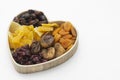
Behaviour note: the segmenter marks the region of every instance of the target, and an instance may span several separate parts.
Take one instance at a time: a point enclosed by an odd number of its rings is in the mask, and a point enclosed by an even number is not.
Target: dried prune
[[[29,56],[30,58],[31,54],[30,50],[29,45],[26,45],[20,48],[18,48],[14,51],[16,52],[12,52],[14,53],[12,54],[15,61],[20,64],[24,65],[25,64],[29,61]]]
[[[43,12],[34,10],[29,10],[27,11],[26,11],[15,17],[13,21],[14,21],[22,25],[34,25],[34,27],[40,26],[42,23],[48,23],[48,21],[46,17]]]
[[[40,63],[40,61],[41,57],[38,55],[33,55],[30,57],[30,61],[31,60],[33,64]]]

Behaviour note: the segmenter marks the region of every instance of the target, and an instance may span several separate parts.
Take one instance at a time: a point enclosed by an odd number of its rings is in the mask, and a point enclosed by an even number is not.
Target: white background
[[[120,0],[0,0],[0,37],[1,35],[0,42],[0,80],[52,80],[120,80]],[[79,33],[79,44],[78,49],[76,53],[73,57],[63,64],[51,69],[44,71],[31,74],[21,74],[15,71],[15,70],[11,62],[11,60],[9,54],[7,40],[7,34],[10,22],[11,22],[14,17],[15,16],[21,12],[29,9],[34,9],[43,11],[50,21],[55,20],[60,20],[71,21],[77,29]]]

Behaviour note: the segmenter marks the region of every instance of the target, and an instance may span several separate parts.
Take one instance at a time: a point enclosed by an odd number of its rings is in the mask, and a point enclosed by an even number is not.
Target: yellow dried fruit
[[[12,34],[13,33],[18,29],[19,29],[21,25],[15,22],[11,22],[9,30]]]
[[[15,49],[25,45],[28,44],[30,45],[32,42],[34,38],[33,35],[34,37],[34,31],[33,33],[34,27],[32,25],[30,26],[22,26],[13,33],[9,33],[9,40],[10,48],[14,48]]]
[[[59,27],[59,25],[55,23],[50,23],[48,24],[42,24],[42,26],[47,27]]]
[[[40,28],[40,26],[36,29],[40,32],[42,32],[53,31],[54,28],[53,27],[49,27],[43,26],[45,27],[41,26]]]
[[[38,36],[39,38],[45,33],[37,30],[39,29],[35,28],[34,29],[35,34],[36,33],[34,37],[37,38]],[[36,36],[37,37],[35,37],[35,36]]]

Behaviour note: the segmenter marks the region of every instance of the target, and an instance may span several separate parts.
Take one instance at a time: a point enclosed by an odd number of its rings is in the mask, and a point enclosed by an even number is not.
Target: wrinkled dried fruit
[[[26,11],[22,13],[14,18],[14,21],[22,25],[34,25],[34,27],[40,26],[42,23],[48,23],[48,21],[46,17],[43,12],[34,10],[29,10],[27,11]]]
[[[31,51],[32,54],[36,54],[40,52],[41,47],[39,41],[35,41],[33,42],[32,43],[30,47]]]
[[[56,52],[55,53],[56,55],[54,56],[58,57],[65,53],[65,49],[63,47],[60,43],[55,43],[55,47],[54,45],[55,49]]]
[[[43,59],[44,58],[48,60],[53,59],[55,55],[55,51],[54,47],[52,47],[48,48],[48,49],[44,51],[43,55]]]
[[[49,33],[45,33],[41,38],[40,43],[42,47],[46,48],[52,46],[54,42],[54,37]]]
[[[26,45],[20,48],[18,48],[14,51],[16,52],[12,52],[14,53],[12,54],[15,61],[20,64],[24,65],[25,64],[29,61],[29,56],[30,58],[31,54],[30,50],[29,45]]]

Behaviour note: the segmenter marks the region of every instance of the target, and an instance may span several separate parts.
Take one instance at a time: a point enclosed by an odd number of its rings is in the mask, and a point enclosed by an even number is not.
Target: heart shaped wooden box
[[[13,58],[11,53],[10,52],[10,56],[12,60],[14,66],[17,71],[21,73],[31,73],[40,71],[48,69],[56,66],[60,64],[61,64],[66,61],[74,55],[76,51],[78,44],[78,33],[76,29],[75,27],[75,29],[77,33],[76,41],[75,42],[71,49],[70,49],[62,55],[56,58],[46,62],[32,65],[23,65],[16,63],[16,62]],[[56,21],[54,22],[58,22],[60,21]]]

